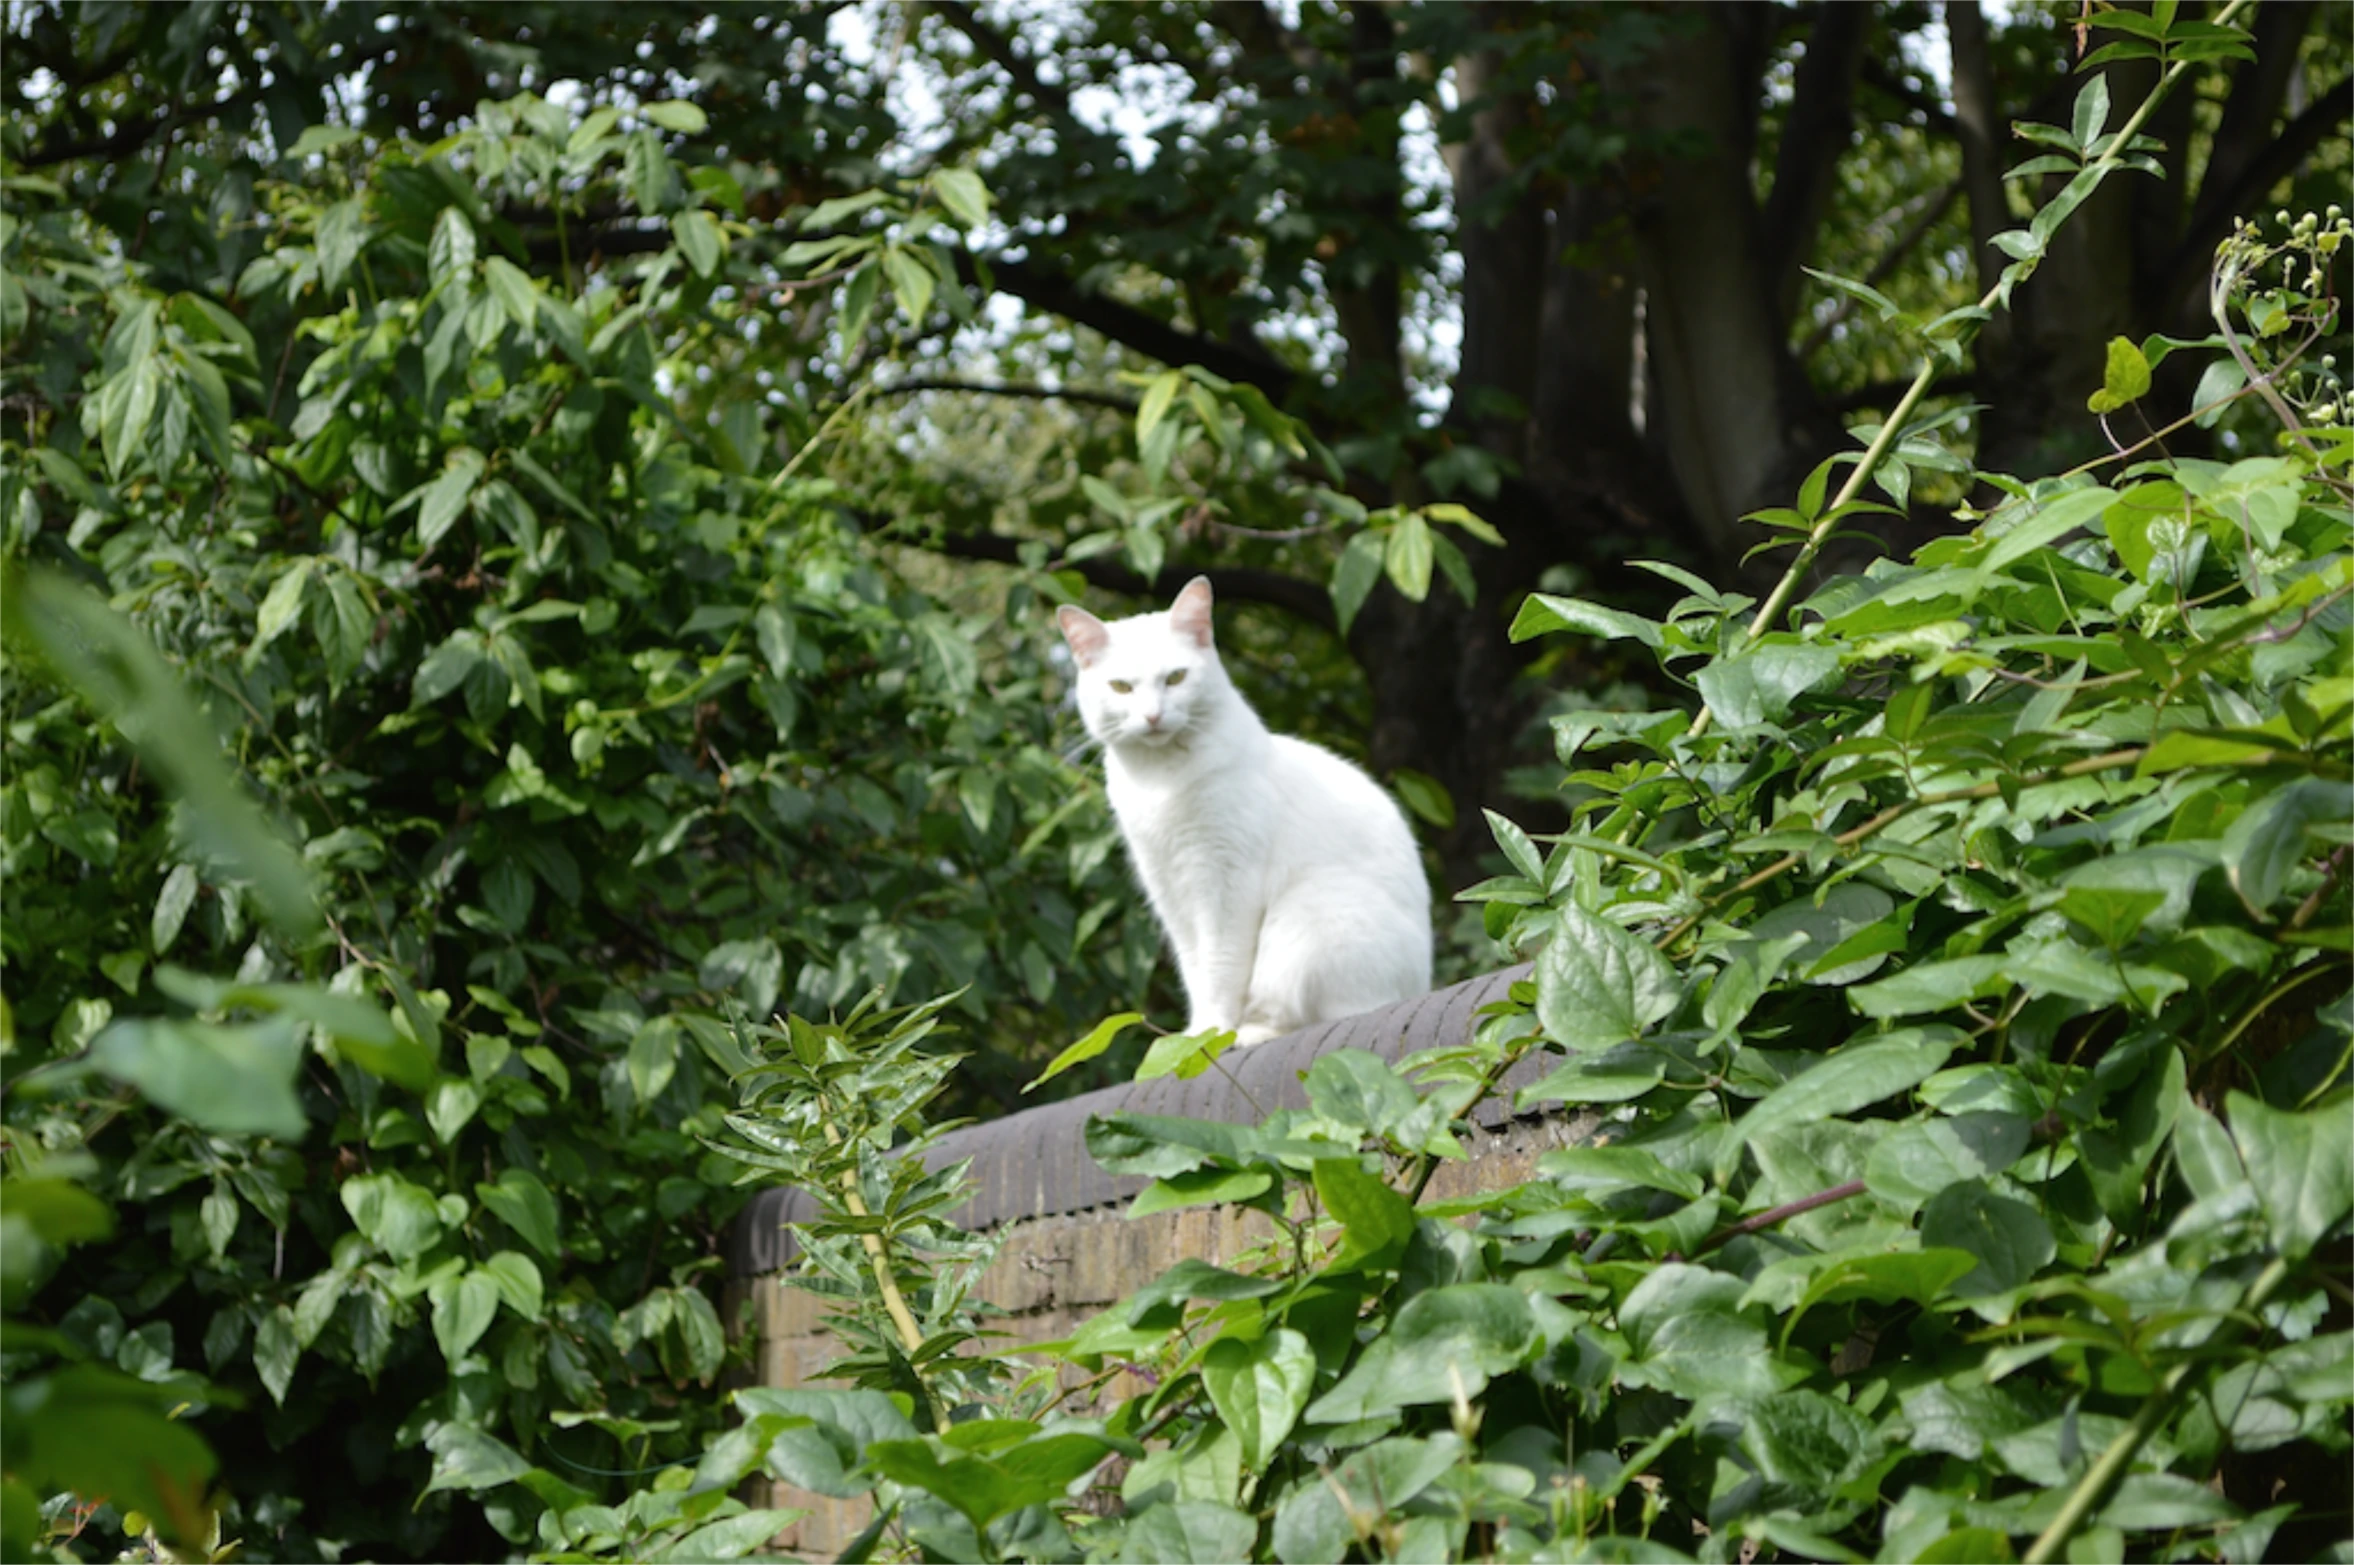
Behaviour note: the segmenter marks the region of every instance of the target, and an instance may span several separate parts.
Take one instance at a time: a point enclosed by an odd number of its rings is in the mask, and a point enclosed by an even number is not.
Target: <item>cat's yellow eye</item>
[[[1181,670],[1170,672],[1165,678],[1165,684],[1171,688],[1184,682],[1187,671]]]
[[[1131,682],[1122,680],[1113,680],[1108,683],[1113,692],[1123,694],[1130,693],[1133,688]]]

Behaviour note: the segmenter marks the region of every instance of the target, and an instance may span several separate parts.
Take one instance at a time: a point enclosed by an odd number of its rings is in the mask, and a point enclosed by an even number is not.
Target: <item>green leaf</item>
[[[293,1313],[282,1303],[261,1314],[255,1327],[253,1359],[258,1376],[276,1404],[282,1406],[301,1352],[300,1337]]]
[[[489,1279],[506,1305],[525,1321],[537,1322],[542,1318],[543,1300],[543,1280],[537,1265],[519,1251],[499,1251],[481,1263],[478,1273]]]
[[[1381,576],[1385,550],[1384,529],[1367,529],[1352,536],[1336,562],[1330,588],[1340,632],[1345,636],[1366,599]]]
[[[1346,1423],[1406,1406],[1470,1401],[1483,1391],[1492,1377],[1520,1367],[1542,1342],[1532,1309],[1519,1289],[1498,1283],[1463,1283],[1425,1289],[1403,1304],[1386,1333],[1375,1339],[1348,1374],[1307,1408],[1305,1416],[1314,1423]]]
[[[2105,74],[2094,73],[2080,91],[2073,107],[2071,133],[2075,147],[2081,152],[2088,152],[2092,143],[2106,127],[2111,107],[2110,89]]]
[[[488,1329],[499,1305],[500,1291],[496,1281],[477,1269],[455,1279],[445,1279],[432,1290],[432,1330],[447,1362],[453,1369]]]
[[[1280,1449],[1307,1402],[1316,1375],[1316,1356],[1303,1335],[1290,1329],[1277,1329],[1250,1343],[1227,1337],[1213,1343],[1201,1363],[1202,1382],[1221,1419],[1241,1444],[1245,1465],[1261,1471]]]
[[[2233,1091],[2226,1104],[2230,1128],[2280,1254],[2292,1262],[2303,1260],[2354,1208],[2354,1124],[2342,1100],[2302,1114],[2278,1110],[2249,1095]]]
[[[1643,1188],[1665,1191],[1687,1201],[1699,1198],[1705,1184],[1697,1174],[1667,1167],[1653,1154],[1640,1148],[1611,1145],[1566,1147],[1544,1154],[1538,1164],[1538,1174],[1552,1181],[1558,1189],[1598,1198],[1624,1189]]]
[[[299,1026],[290,1018],[274,1018],[250,1025],[228,1025],[149,1017],[117,1021],[91,1043],[89,1065],[136,1088],[162,1108],[219,1135],[254,1134],[292,1142],[303,1138],[308,1124],[293,1085],[303,1049]]]
[[[930,178],[931,188],[943,207],[958,224],[968,230],[980,227],[987,219],[991,197],[980,174],[966,168],[943,168],[934,171]]]
[[[1840,670],[1840,653],[1826,645],[1765,639],[1739,654],[1715,660],[1700,669],[1694,679],[1709,707],[1727,727],[1745,727],[1782,720],[1796,697],[1833,677]]]
[[[509,1445],[475,1426],[446,1419],[430,1425],[424,1441],[433,1456],[430,1480],[424,1491],[428,1494],[452,1488],[478,1492],[520,1479],[532,1466]]]
[[[1542,634],[1560,631],[1575,631],[1607,639],[1634,639],[1655,650],[1662,645],[1664,633],[1659,623],[1593,603],[1543,594],[1529,594],[1517,612],[1509,632],[1511,641],[1520,642]]]
[[[1177,1499],[1153,1505],[1128,1521],[1122,1540],[1121,1565],[1216,1565],[1253,1558],[1259,1525],[1253,1517],[1222,1503],[1195,1499]]]
[[[1406,1437],[1388,1438],[1352,1454],[1328,1475],[1320,1472],[1300,1482],[1276,1508],[1271,1535],[1275,1557],[1289,1565],[1338,1565],[1363,1530],[1372,1534],[1388,1517],[1405,1514],[1406,1507],[1449,1470],[1466,1462],[1464,1443],[1451,1433],[1442,1433],[1425,1439]]]
[[[537,1177],[524,1169],[507,1168],[500,1173],[495,1183],[477,1183],[474,1188],[478,1200],[542,1255],[553,1261],[563,1260],[557,1200]]]
[[[430,550],[455,524],[464,511],[486,466],[482,454],[469,447],[460,447],[448,453],[443,473],[421,489],[417,533],[420,549]]]
[[[87,589],[47,570],[21,568],[10,562],[0,583],[0,620],[10,642],[29,647],[105,719],[115,724],[146,764],[185,806],[191,835],[200,849],[252,884],[272,922],[291,935],[307,933],[319,920],[309,879],[298,856],[266,822],[222,760],[218,736],[143,635]]]
[[[2029,1138],[2029,1123],[2017,1114],[1978,1112],[1909,1123],[1889,1131],[1874,1144],[1866,1164],[1865,1180],[1872,1193],[1904,1209],[1916,1207],[1952,1184],[2003,1173],[2025,1152]]]
[[[1421,602],[1427,596],[1433,564],[1432,541],[1429,526],[1420,515],[1409,512],[1399,518],[1388,531],[1384,553],[1384,568],[1394,586],[1410,601]]]
[[[357,1176],[345,1180],[337,1193],[359,1232],[396,1261],[415,1260],[440,1242],[444,1229],[444,1217],[433,1193],[394,1172]]]
[[[195,1428],[168,1416],[176,1394],[96,1364],[75,1364],[10,1384],[7,1394],[9,1474],[46,1496],[68,1492],[145,1512],[184,1547],[203,1552],[210,1509],[204,1502],[218,1463]]]
[[[1026,1093],[1058,1075],[1105,1052],[1122,1031],[1143,1021],[1143,1013],[1123,1012],[1106,1018],[1081,1039],[1060,1052],[1048,1066],[1022,1089]]]
[[[1452,796],[1438,780],[1412,768],[1401,767],[1391,770],[1390,781],[1400,798],[1415,816],[1442,830],[1451,829],[1456,817]]]
[[[305,589],[312,578],[315,559],[301,556],[279,576],[264,599],[257,614],[255,635],[245,654],[246,667],[253,667],[263,649],[298,619],[303,603]]]
[[[1181,1079],[1191,1079],[1202,1074],[1218,1056],[1234,1045],[1236,1035],[1228,1030],[1207,1029],[1198,1033],[1164,1035],[1154,1041],[1135,1071],[1133,1079],[1139,1082],[1175,1075]]]
[[[1979,1180],[1950,1184],[1931,1198],[1923,1209],[1920,1232],[1924,1247],[1958,1249],[1975,1257],[1976,1267],[1953,1283],[1953,1292],[1966,1299],[2009,1291],[2026,1283],[2058,1253],[2050,1225],[2033,1207],[2011,1197],[1995,1194]]]
[[[1550,1038],[1572,1052],[1602,1048],[1636,1037],[1674,1011],[1681,991],[1674,970],[1650,943],[1572,903],[1563,906],[1557,932],[1536,959],[1537,1014]]]
[[[1057,1499],[1067,1485],[1099,1463],[1112,1448],[1096,1436],[1077,1433],[1042,1435],[997,1457],[966,1455],[944,1459],[922,1440],[886,1441],[867,1447],[862,1462],[868,1470],[898,1483],[926,1491],[959,1510],[978,1530],[1011,1511]]]
[[[199,889],[199,877],[194,866],[179,863],[166,877],[151,917],[151,950],[158,958],[167,953],[176,940]]]
[[[1274,1187],[1275,1175],[1263,1169],[1233,1170],[1206,1168],[1158,1179],[1137,1195],[1126,1215],[1131,1219],[1196,1205],[1238,1205],[1253,1201]]]
[[[901,312],[912,327],[920,325],[929,309],[937,281],[932,271],[914,252],[894,246],[882,251],[881,263]]]
[[[2103,388],[2089,396],[2087,406],[2089,411],[2099,414],[2111,412],[2130,404],[2148,393],[2151,385],[2151,366],[2140,347],[2126,337],[2115,337],[2107,346]]]
[[[1872,1422],[1847,1404],[1803,1386],[1753,1401],[1745,1411],[1740,1444],[1756,1464],[1757,1473],[1768,1483],[1825,1498],[1879,1460],[1887,1447]]]
[[[639,112],[655,126],[684,135],[695,136],[704,134],[708,127],[708,119],[704,110],[694,103],[681,100],[665,100],[642,105]]]
[[[2232,885],[2251,912],[2266,922],[2272,905],[2280,899],[2293,872],[2308,853],[2308,829],[2330,822],[2342,823],[2354,813],[2354,799],[2345,783],[2307,776],[2274,791],[2247,807],[2225,832],[2221,843],[2224,865]]]
[[[700,209],[691,209],[672,216],[671,227],[677,244],[698,276],[709,277],[715,273],[726,248],[726,238],[718,223],[711,214]]]
[[[1650,1386],[1676,1396],[1694,1398],[1716,1395],[1770,1395],[1805,1373],[1770,1353],[1766,1330],[1748,1317],[1739,1304],[1746,1285],[1738,1277],[1679,1262],[1659,1264],[1628,1295],[1616,1312],[1632,1358],[1621,1370],[1621,1381],[1628,1386]]]
[[[1868,1017],[1887,1018],[1943,1011],[2010,986],[2006,971],[2008,959],[2000,955],[1980,955],[1919,964],[1881,980],[1849,990],[1848,997],[1857,1010]]]
[[[1318,1057],[1305,1074],[1304,1083],[1310,1105],[1318,1115],[1377,1138],[1391,1135],[1421,1108],[1421,1099],[1387,1062],[1365,1049],[1339,1049]]]
[[[1962,1036],[1951,1028],[1914,1028],[1860,1042],[1848,1043],[1772,1091],[1737,1122],[1737,1137],[1729,1139],[1720,1155],[1720,1168],[1727,1169],[1739,1158],[1741,1147],[1776,1129],[1850,1114],[1916,1086],[1942,1067]]]
[[[1411,1204],[1382,1180],[1366,1172],[1354,1157],[1317,1159],[1313,1166],[1314,1188],[1325,1210],[1343,1226],[1343,1241],[1331,1265],[1336,1270],[1389,1264],[1414,1231],[1415,1220]]]

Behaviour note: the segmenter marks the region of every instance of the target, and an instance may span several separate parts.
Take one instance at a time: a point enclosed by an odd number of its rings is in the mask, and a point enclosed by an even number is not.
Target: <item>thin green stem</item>
[[[2116,1437],[2070,1493],[2060,1511],[2023,1557],[2023,1565],[2041,1565],[2060,1558],[2070,1538],[2083,1526],[2150,1437],[2161,1427],[2181,1392],[2191,1379],[2214,1362],[2212,1352],[2184,1360],[2173,1367],[2144,1401],[2132,1422]],[[2288,1276],[2288,1261],[2276,1256],[2257,1277],[2243,1303],[2241,1314],[2252,1317]],[[2244,1329],[2240,1321],[2233,1320],[2220,1327],[2211,1346],[2221,1347]]]

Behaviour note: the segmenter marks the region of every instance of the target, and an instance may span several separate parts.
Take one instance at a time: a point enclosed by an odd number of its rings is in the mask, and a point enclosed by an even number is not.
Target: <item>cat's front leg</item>
[[[1178,943],[1177,957],[1189,1004],[1188,1031],[1237,1030],[1242,1026],[1256,944],[1258,919],[1253,917],[1242,930],[1229,923],[1196,930],[1192,939]]]

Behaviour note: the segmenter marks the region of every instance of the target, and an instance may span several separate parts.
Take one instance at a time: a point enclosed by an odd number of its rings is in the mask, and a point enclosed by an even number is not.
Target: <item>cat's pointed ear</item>
[[[1108,645],[1108,629],[1097,617],[1074,605],[1064,605],[1058,611],[1058,623],[1079,668],[1087,669],[1100,657]]]
[[[1176,632],[1192,640],[1199,647],[1205,649],[1211,647],[1213,637],[1211,584],[1206,576],[1196,576],[1179,592],[1170,609],[1170,624]]]

